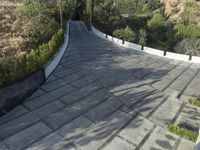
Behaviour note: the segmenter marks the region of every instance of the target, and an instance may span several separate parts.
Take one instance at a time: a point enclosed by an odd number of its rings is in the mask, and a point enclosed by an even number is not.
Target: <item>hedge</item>
[[[5,86],[15,81],[20,80],[33,73],[37,71],[43,67],[54,54],[59,48],[64,41],[64,30],[60,29],[57,33],[54,34],[49,42],[41,45],[36,49],[32,49],[28,54],[18,57],[14,57],[6,58],[0,61],[0,88]]]

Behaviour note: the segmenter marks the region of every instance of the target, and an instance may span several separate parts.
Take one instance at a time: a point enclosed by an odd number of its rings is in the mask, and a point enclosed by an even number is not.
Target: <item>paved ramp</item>
[[[199,127],[200,119],[198,114],[200,113],[199,109],[192,107],[182,102],[189,97],[194,97],[199,96],[200,82],[200,65],[168,59],[142,53],[115,45],[94,35],[93,33],[88,31],[82,22],[72,22],[71,29],[71,41],[66,53],[59,66],[46,82],[29,98],[21,105],[17,107],[6,115],[0,118],[0,150],[9,149],[18,150],[22,149],[39,150],[59,150],[63,149],[68,150],[132,150],[136,149],[147,150],[171,150],[175,149],[180,150],[192,150],[194,143],[170,133],[167,129],[168,124],[182,122],[186,120],[192,123],[195,127]]]

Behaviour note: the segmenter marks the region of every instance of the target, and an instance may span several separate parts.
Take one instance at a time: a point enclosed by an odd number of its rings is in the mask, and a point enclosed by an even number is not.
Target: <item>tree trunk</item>
[[[61,29],[63,29],[63,18],[62,5],[62,0],[59,0],[59,4],[60,16],[60,21]]]

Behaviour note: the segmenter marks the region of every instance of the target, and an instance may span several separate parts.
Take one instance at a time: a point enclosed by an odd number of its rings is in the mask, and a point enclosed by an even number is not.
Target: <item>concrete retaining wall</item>
[[[45,80],[44,75],[44,73],[42,69],[41,70],[35,73],[28,77],[27,77],[22,81],[20,81],[6,87],[0,89],[0,115],[2,115],[9,110],[19,104],[26,98],[32,94]]]
[[[162,57],[164,57],[177,60],[190,62],[195,63],[200,63],[200,57],[194,56],[191,57],[191,61],[190,58],[190,56],[188,55],[179,54],[170,52],[165,52],[162,50],[160,50],[148,47],[144,47],[143,51],[141,46],[142,45],[140,45],[133,43],[125,41],[124,40],[124,44],[123,45],[123,41],[120,39],[113,37],[109,35],[107,35],[98,30],[94,27],[92,29],[93,33],[94,33],[98,36],[104,39],[106,39],[113,42],[117,44],[125,47],[128,48],[138,51],[144,52],[150,54]]]

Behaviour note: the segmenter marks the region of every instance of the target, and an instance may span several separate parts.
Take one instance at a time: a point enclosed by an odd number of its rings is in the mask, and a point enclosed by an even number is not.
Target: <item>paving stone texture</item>
[[[63,149],[70,150],[153,150],[192,150],[195,144],[171,133],[167,130],[167,126],[172,123],[182,123],[186,122],[192,124],[195,129],[200,127],[200,109],[184,103],[187,97],[200,97],[200,66],[196,64],[173,60],[142,53],[116,45],[111,42],[101,39],[86,29],[85,25],[81,22],[73,20],[70,31],[70,44],[60,64],[54,72],[38,90],[22,104],[0,118],[0,150],[20,150],[24,149],[33,150],[59,150]]]

